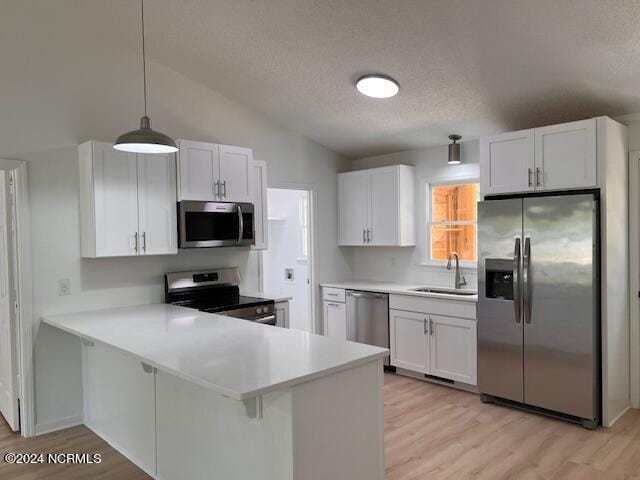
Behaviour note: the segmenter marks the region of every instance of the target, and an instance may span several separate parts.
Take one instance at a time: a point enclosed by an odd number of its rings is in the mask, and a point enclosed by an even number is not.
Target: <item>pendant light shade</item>
[[[170,153],[178,151],[175,141],[170,137],[160,132],[151,129],[149,117],[145,115],[140,119],[140,129],[134,130],[126,133],[118,137],[114,146],[115,150],[137,153]]]
[[[448,165],[456,165],[461,163],[460,150],[460,144],[455,143],[461,139],[461,135],[450,135],[448,138],[454,142],[448,145]]]
[[[160,132],[151,129],[151,122],[147,112],[146,70],[145,34],[144,23],[144,0],[141,0],[142,47],[143,63],[143,85],[144,107],[144,115],[140,120],[140,128],[126,133],[118,137],[114,145],[114,149],[127,152],[138,153],[170,153],[178,151],[175,141],[170,137]]]

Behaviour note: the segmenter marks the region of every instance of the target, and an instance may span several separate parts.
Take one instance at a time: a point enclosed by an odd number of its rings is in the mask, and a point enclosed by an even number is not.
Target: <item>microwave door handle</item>
[[[244,228],[244,222],[243,217],[242,210],[240,205],[237,205],[238,221],[239,221],[238,238],[237,242],[239,245],[242,241]]]
[[[519,237],[515,239],[513,262],[513,295],[515,319],[516,323],[520,323],[521,319],[521,301],[520,294],[521,290],[520,285],[520,273],[521,251],[521,240]]]

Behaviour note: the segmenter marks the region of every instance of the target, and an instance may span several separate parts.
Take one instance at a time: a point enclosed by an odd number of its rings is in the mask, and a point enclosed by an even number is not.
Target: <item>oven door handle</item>
[[[238,234],[238,238],[237,243],[239,244],[241,243],[243,238],[244,224],[243,215],[242,210],[240,205],[237,205],[237,210],[239,225]]]
[[[276,322],[276,315],[269,315],[269,316],[258,318],[254,320],[256,323],[265,324],[272,324],[275,320]]]

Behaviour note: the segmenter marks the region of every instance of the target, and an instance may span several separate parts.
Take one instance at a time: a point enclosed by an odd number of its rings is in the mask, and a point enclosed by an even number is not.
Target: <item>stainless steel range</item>
[[[275,310],[275,301],[267,299],[240,295],[238,284],[240,280],[238,267],[227,267],[201,271],[174,272],[165,274],[165,303],[192,308],[209,313],[214,313],[276,326],[277,322]]]

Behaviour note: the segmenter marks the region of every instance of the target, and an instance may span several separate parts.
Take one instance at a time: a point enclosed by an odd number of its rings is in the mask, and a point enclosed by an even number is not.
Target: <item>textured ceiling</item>
[[[528,127],[603,114],[614,116],[640,111],[640,2],[620,0],[268,0],[146,0],[148,56],[266,115],[282,125],[297,131],[342,154],[355,157],[447,143],[447,134],[457,133],[468,139],[495,132]],[[91,22],[95,34],[119,46],[138,49],[138,2],[130,0],[56,0],[56,8],[65,9],[78,21]],[[352,84],[360,74],[374,71],[391,75],[402,85],[398,97],[384,100],[369,99],[358,94]]]

